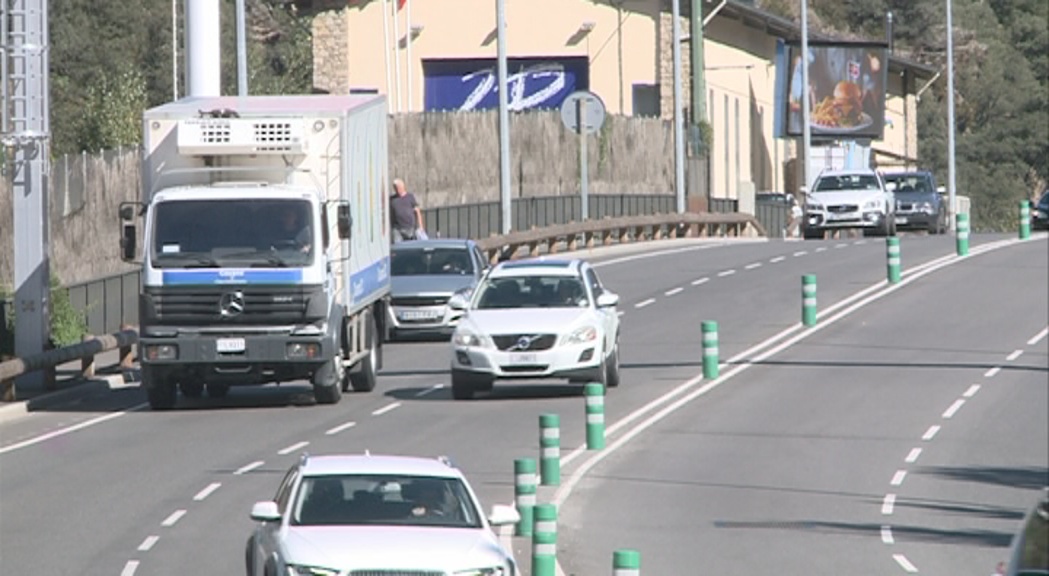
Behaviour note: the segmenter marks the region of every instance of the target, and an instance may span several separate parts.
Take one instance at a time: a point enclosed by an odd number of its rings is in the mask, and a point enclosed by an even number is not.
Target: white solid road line
[[[48,433],[0,448],[0,454],[2,454],[23,448],[67,434],[101,423],[117,418],[126,414],[128,412],[115,412],[107,414],[64,428],[58,429]]]

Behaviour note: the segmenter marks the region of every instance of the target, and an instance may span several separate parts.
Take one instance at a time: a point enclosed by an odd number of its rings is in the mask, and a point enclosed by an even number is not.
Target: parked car
[[[486,258],[474,241],[467,239],[429,239],[395,243],[391,247],[391,304],[388,308],[387,335],[391,340],[404,335],[435,335],[450,336],[462,312],[448,307],[447,302],[456,291],[472,289],[489,266]]]
[[[880,173],[870,169],[827,170],[820,173],[810,191],[806,189],[806,200],[803,233],[805,239],[823,238],[827,231],[850,229],[863,230],[864,234],[875,233],[887,236],[896,234],[896,203],[893,193],[886,189]]]
[[[1046,487],[1036,503],[1026,515],[1020,528],[1013,538],[1010,547],[1010,553],[1005,576],[1049,576],[1049,487]]]
[[[1049,187],[1043,193],[1038,201],[1034,203],[1030,211],[1031,227],[1034,230],[1049,230]]]
[[[949,227],[947,203],[942,195],[944,189],[936,186],[934,175],[928,171],[886,173],[883,176],[886,185],[894,194],[896,201],[896,212],[895,223],[898,229],[915,229],[926,230],[930,234],[941,234]]]
[[[489,270],[472,295],[458,294],[450,300],[450,306],[465,312],[452,337],[451,379],[453,395],[456,399],[471,399],[476,391],[491,390],[496,379],[568,379],[571,383],[600,382],[611,388],[619,385],[619,319],[616,308],[620,298],[602,284],[595,269],[585,260],[541,258],[501,262]]]
[[[463,473],[445,459],[367,454],[305,456],[287,471],[272,500],[256,502],[250,516],[257,524],[247,542],[245,557],[248,576],[308,576],[358,574],[418,574],[511,576],[518,573],[512,554],[502,547],[492,527],[517,523],[521,517],[512,506],[494,505],[487,519],[475,493]]]

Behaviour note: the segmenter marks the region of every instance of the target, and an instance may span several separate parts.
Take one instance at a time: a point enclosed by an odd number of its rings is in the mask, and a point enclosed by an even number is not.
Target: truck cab
[[[247,109],[234,112],[225,100],[178,102],[147,111],[142,202],[122,205],[123,257],[134,262],[138,256],[137,220],[142,220],[139,352],[143,385],[154,410],[175,407],[177,395],[222,397],[234,386],[309,380],[318,403],[337,403],[345,390],[371,391],[381,359],[379,335],[389,295],[389,242],[387,234],[374,234],[386,212],[385,175],[386,146],[385,109],[371,102],[319,97],[250,97],[236,102]],[[356,142],[365,154],[353,154]]]

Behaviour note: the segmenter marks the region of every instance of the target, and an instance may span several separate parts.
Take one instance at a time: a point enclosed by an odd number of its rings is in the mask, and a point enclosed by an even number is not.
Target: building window
[[[645,84],[632,84],[633,117],[659,117],[661,113],[660,106],[660,89],[659,85]]]

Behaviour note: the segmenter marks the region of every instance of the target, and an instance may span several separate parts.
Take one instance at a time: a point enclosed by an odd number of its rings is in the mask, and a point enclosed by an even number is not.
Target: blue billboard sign
[[[498,108],[498,89],[497,60],[493,58],[474,58],[470,59],[424,59],[425,91],[424,106],[427,111],[468,111]],[[548,58],[507,58],[508,110],[515,111],[530,109],[557,109],[568,95],[575,91],[589,89],[589,62],[587,57],[552,57]]]

